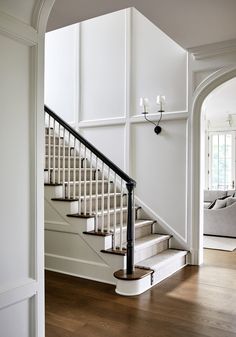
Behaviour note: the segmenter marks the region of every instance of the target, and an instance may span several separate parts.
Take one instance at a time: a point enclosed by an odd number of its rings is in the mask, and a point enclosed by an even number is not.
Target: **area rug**
[[[234,251],[236,248],[236,238],[228,238],[222,237],[210,236],[204,235],[203,240],[203,247],[209,249],[213,249],[227,251]]]

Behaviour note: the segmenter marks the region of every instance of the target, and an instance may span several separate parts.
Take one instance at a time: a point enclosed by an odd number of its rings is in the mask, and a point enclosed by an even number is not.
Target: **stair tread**
[[[57,198],[51,198],[52,201],[56,201],[67,202],[77,202],[80,200],[77,198],[67,198],[59,197]]]
[[[83,197],[82,195],[80,199],[77,196],[75,199],[71,197],[72,198],[53,198],[50,200],[59,201],[79,201],[81,199],[83,200],[84,199],[84,195]],[[92,194],[91,197],[93,199],[97,198],[96,197],[96,194]],[[106,193],[104,193],[103,197],[108,197],[108,194]],[[100,198],[102,197],[102,194],[98,194],[97,197]],[[86,199],[90,199],[90,195],[86,195]],[[115,195],[115,193],[110,193],[110,197],[111,196]],[[119,196],[122,194],[120,193],[116,193],[117,196]]]
[[[150,246],[163,241],[171,238],[171,235],[157,234],[152,234],[138,239],[136,239],[135,244],[135,250],[137,250],[145,248],[146,246]]]
[[[80,183],[82,184],[86,183],[87,184],[93,183],[92,184],[96,183],[96,180],[87,180],[85,181],[80,181],[82,182],[76,181],[75,181],[75,185],[79,185]],[[69,185],[67,184],[73,185],[74,183],[73,181],[69,182],[65,182],[65,184]],[[98,184],[101,184],[102,182],[102,180],[97,180]],[[108,180],[104,180],[104,183],[108,183],[109,182]]]
[[[57,155],[53,156],[53,154],[50,155],[51,158],[55,157],[55,159],[58,159],[58,157],[62,159],[63,157],[62,153],[60,156],[60,157]],[[67,155],[65,155],[64,158],[67,159],[69,158],[73,160],[74,158],[73,154],[69,156]],[[45,158],[47,158],[50,156],[47,154],[45,154]],[[80,157],[81,161],[85,159],[84,157]],[[79,160],[79,156],[76,156],[75,159]]]
[[[85,170],[85,168],[81,168],[77,167],[75,168],[71,167],[70,169],[72,172],[75,170],[76,171],[83,171],[87,170],[85,171],[90,171],[90,168],[86,168]],[[50,168],[51,169],[49,170],[53,170],[57,171],[59,168]],[[45,168],[44,167],[44,171],[48,171],[49,169],[49,168]],[[96,171],[96,170],[95,168],[92,168],[92,171]],[[69,169],[67,168],[65,168],[65,171],[68,171]],[[60,169],[61,170],[63,170],[63,168],[61,168]],[[98,171],[99,171],[99,169],[97,170]]]
[[[153,224],[155,222],[154,220],[146,219],[138,219],[136,220],[135,221],[135,228],[138,229],[136,228],[142,227],[144,226]],[[117,224],[116,227],[116,232],[118,232],[119,234],[120,228],[120,224]],[[125,227],[123,224],[123,229],[126,229],[127,228],[127,224],[125,224]],[[113,226],[111,226],[111,230],[113,230]],[[137,242],[137,239],[136,240]]]
[[[116,212],[118,212],[122,210],[120,209],[122,208],[118,207],[116,208]],[[114,208],[111,208],[110,211],[111,214],[114,213],[115,209],[114,211]],[[106,209],[103,210],[104,214],[107,214],[108,212],[108,210]],[[123,207],[123,209],[122,207],[123,211],[127,211],[128,207]],[[102,211],[98,211],[97,214],[100,215],[102,214]],[[138,207],[135,207],[135,209],[138,209]]]
[[[112,196],[116,195],[117,196],[121,196],[121,193],[120,192],[114,193],[113,192],[109,194],[108,193],[104,193],[102,196],[102,194],[98,194],[97,197],[100,198],[103,196],[106,197],[110,196],[108,195]],[[96,198],[96,194],[92,194],[91,196],[93,200],[94,199]],[[86,197],[86,199],[90,199],[90,195],[86,195],[85,199]],[[84,199],[84,196],[81,196],[81,199]]]
[[[72,217],[84,217],[84,214],[75,213],[73,214],[67,214],[67,216]],[[93,217],[96,215],[94,214],[90,215],[86,214],[85,217]],[[108,210],[106,209],[104,209],[103,213],[105,216],[108,212]],[[98,216],[101,216],[102,213],[103,212],[99,210],[97,213]],[[121,210],[121,208],[116,208],[116,212],[120,212]],[[114,213],[114,209],[110,209],[110,214]],[[127,211],[127,207],[123,207],[123,211]],[[139,209],[139,207],[135,207],[135,209]]]
[[[156,270],[160,268],[164,265],[165,265],[172,260],[179,257],[183,257],[183,256],[187,255],[188,251],[182,250],[170,249],[168,249],[158,254],[141,261],[138,264],[138,266],[140,266]]]
[[[54,147],[59,147],[59,146],[63,148],[63,145],[62,144],[58,145],[60,144],[50,144],[51,148],[52,147],[56,146]],[[65,144],[65,148],[69,148],[73,149],[75,147],[71,146]],[[46,148],[47,146],[48,148],[49,144],[45,144]]]

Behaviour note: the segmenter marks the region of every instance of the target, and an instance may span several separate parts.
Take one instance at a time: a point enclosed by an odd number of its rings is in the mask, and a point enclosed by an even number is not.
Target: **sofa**
[[[236,202],[236,198],[233,196],[236,195],[236,191],[234,190],[223,191],[217,190],[204,190],[204,235],[211,235],[231,237],[236,237]],[[232,204],[228,206],[226,205],[232,203]]]

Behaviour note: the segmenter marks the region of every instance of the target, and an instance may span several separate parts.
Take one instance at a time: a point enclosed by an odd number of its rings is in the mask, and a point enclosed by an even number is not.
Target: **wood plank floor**
[[[185,337],[227,337],[236,336],[236,252],[228,252],[204,250],[204,265],[200,267],[189,266],[178,272],[169,278],[138,297],[127,298],[115,294],[113,286],[46,271],[46,337]]]

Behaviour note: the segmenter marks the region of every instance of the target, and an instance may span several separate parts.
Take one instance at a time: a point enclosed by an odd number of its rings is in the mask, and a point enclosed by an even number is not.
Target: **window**
[[[209,144],[209,155],[208,153],[209,161],[209,168],[208,173],[209,179],[208,180],[209,189],[216,190],[221,190],[234,189],[235,171],[235,136],[234,132],[209,132],[209,138],[208,136]]]

